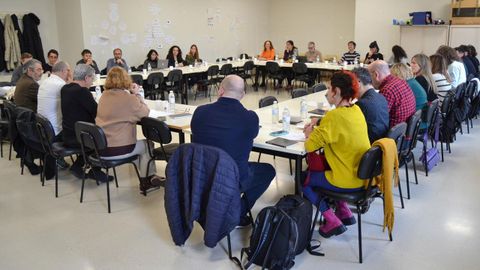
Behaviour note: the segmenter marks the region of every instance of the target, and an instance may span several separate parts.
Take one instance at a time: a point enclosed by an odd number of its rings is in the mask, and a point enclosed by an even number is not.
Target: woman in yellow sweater
[[[332,211],[325,200],[312,190],[312,187],[319,187],[339,192],[350,192],[362,189],[363,181],[357,177],[357,171],[362,156],[370,147],[366,121],[360,108],[356,105],[352,104],[352,100],[357,97],[359,89],[358,78],[351,72],[344,71],[335,73],[331,79],[331,85],[326,94],[326,98],[331,105],[335,105],[336,109],[328,112],[317,127],[315,121],[305,126],[304,132],[306,137],[305,148],[307,152],[313,152],[323,148],[324,154],[330,168],[323,172],[310,172],[303,191],[306,197],[314,204],[320,203],[320,209],[326,221],[319,229],[319,234],[326,238],[343,233],[346,229],[345,225],[355,224],[355,220],[345,201],[336,202],[336,212]]]

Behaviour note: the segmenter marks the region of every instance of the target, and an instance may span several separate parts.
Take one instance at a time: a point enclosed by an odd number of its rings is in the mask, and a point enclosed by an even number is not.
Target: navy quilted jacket
[[[170,159],[167,166],[166,173],[167,179],[165,189],[165,207],[172,238],[176,245],[183,245],[191,233],[194,221],[198,222],[205,231],[204,238],[205,245],[212,248],[238,225],[240,217],[240,204],[239,173],[235,161],[225,152],[219,148],[198,144],[183,144],[176,151]]]

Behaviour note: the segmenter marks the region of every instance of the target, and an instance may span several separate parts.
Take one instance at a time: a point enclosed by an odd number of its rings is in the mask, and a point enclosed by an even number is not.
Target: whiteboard
[[[439,46],[448,44],[449,34],[449,26],[445,25],[435,26],[430,25],[426,26],[400,26],[400,45],[406,52],[409,58],[418,53],[423,53],[427,55],[431,55],[435,53]]]

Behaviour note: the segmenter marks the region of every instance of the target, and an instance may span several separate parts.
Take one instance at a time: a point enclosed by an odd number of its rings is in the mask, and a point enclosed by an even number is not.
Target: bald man
[[[377,60],[368,66],[368,69],[372,79],[373,86],[381,91],[379,92],[387,99],[390,122],[390,128],[402,122],[407,122],[410,117],[416,112],[416,103],[414,94],[407,82],[390,74],[390,70],[387,63],[382,60]]]
[[[272,165],[264,163],[248,162],[250,152],[252,148],[254,139],[257,135],[259,130],[259,119],[255,112],[247,110],[240,102],[245,94],[245,85],[243,79],[236,75],[229,75],[222,82],[218,90],[219,99],[214,103],[201,106],[196,109],[191,122],[192,138],[192,142],[213,146],[220,148],[227,152],[236,162],[239,168],[240,180],[240,191],[244,193],[245,197],[242,201],[241,218],[239,226],[247,226],[251,221],[246,215],[253,206],[258,198],[263,194],[270,184],[271,180],[275,177],[275,170]]]

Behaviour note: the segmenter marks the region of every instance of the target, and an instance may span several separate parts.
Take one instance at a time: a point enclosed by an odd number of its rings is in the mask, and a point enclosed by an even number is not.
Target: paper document
[[[280,136],[281,138],[285,138],[286,139],[295,141],[304,142],[306,140],[305,136],[303,132],[294,132],[290,131],[287,135]]]

